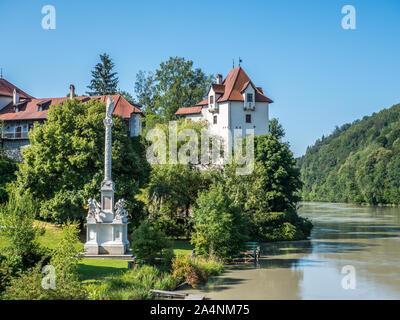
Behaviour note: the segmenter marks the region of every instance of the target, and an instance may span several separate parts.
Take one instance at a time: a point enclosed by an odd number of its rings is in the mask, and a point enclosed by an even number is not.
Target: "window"
[[[247,102],[253,102],[253,94],[251,93],[247,93]]]
[[[216,114],[213,118],[213,124],[217,124],[217,117]]]
[[[246,114],[246,123],[251,123],[251,115],[250,114]]]
[[[210,101],[210,104],[214,104],[214,96],[210,96],[210,100],[209,98]]]

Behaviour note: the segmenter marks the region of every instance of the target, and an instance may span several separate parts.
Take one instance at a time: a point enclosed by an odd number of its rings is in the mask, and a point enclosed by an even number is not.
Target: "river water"
[[[299,214],[312,220],[315,224],[309,241],[270,243],[262,245],[262,256],[259,263],[229,267],[224,274],[213,279],[205,288],[185,290],[190,293],[204,293],[207,299],[232,299],[236,300],[251,299],[400,299],[400,208],[366,207],[344,204],[320,203],[302,203]]]

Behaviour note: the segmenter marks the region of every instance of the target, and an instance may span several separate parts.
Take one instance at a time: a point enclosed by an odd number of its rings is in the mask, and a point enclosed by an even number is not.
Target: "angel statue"
[[[101,207],[100,205],[95,199],[91,198],[88,201],[88,206],[87,204],[88,210],[87,220],[88,219],[94,219],[98,220],[98,216],[99,216],[101,211]]]
[[[127,217],[128,213],[126,209],[126,201],[127,200],[121,199],[120,200],[119,199],[115,205],[115,213],[116,211],[115,219],[117,220],[121,220]]]

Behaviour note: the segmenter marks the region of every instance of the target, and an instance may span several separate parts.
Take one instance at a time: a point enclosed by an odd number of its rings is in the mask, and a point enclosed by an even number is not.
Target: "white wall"
[[[11,102],[12,102],[12,97],[10,97],[0,96],[0,110],[4,108],[6,106]]]
[[[246,131],[244,130],[249,129],[254,129],[254,133],[256,136],[269,133],[269,104],[265,102],[255,102],[255,111],[244,110],[244,106],[243,102],[231,102],[231,117],[232,121],[231,126],[232,130],[237,129],[242,129],[242,134],[244,138]],[[251,123],[246,123],[246,114],[251,115]]]
[[[131,116],[129,123],[129,127],[130,135],[131,137],[135,136],[139,136],[141,133],[142,127],[142,123],[141,116],[138,114],[136,114],[132,113]]]

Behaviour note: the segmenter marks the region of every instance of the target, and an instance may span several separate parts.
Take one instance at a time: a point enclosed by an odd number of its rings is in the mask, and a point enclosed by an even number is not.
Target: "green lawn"
[[[125,270],[127,270],[127,266],[128,262],[123,260],[98,259],[82,259],[78,267],[79,273],[81,277],[81,280],[85,280],[94,279],[98,280],[108,276],[120,273]]]
[[[186,255],[191,254],[194,248],[194,246],[189,243],[191,242],[184,240],[174,240],[173,243],[174,254],[177,255]]]
[[[97,259],[82,259],[79,265],[79,271],[82,280],[96,279],[100,279],[110,275],[116,274],[127,269],[127,261],[121,260]],[[45,227],[45,234],[39,238],[40,244],[51,249],[55,247],[61,238],[61,229],[58,227],[47,223],[39,222],[37,223]],[[182,240],[174,240],[173,245],[174,255],[186,255],[191,254],[194,248],[188,241]],[[7,245],[6,239],[0,238],[0,249]],[[80,242],[75,244],[83,249],[83,243]]]

